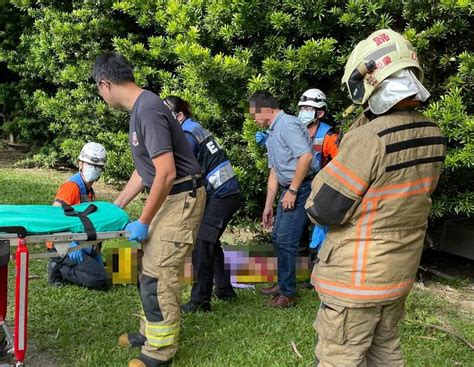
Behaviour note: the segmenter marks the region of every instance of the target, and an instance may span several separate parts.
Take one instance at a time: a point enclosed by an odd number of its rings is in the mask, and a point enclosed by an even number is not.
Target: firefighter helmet
[[[416,52],[411,44],[401,34],[389,29],[382,29],[373,33],[366,39],[358,43],[350,55],[345,67],[342,83],[346,85],[353,103],[362,105],[366,103],[371,94],[382,81],[397,71],[406,68],[410,68],[421,83],[423,79],[423,72],[419,64]]]

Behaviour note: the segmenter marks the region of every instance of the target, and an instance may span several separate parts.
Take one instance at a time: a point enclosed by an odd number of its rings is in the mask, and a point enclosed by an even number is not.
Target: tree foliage
[[[259,211],[266,182],[266,165],[264,153],[254,142],[255,124],[246,118],[243,102],[252,91],[263,88],[271,90],[288,112],[295,112],[298,96],[311,85],[327,92],[333,114],[340,119],[342,111],[350,102],[339,86],[346,59],[356,43],[378,28],[389,27],[403,33],[416,47],[425,72],[427,86],[433,96],[425,111],[439,123],[449,140],[449,150],[445,171],[433,211],[435,217],[457,214],[468,215],[474,213],[474,199],[469,185],[473,182],[473,101],[472,2],[467,0],[415,1],[361,0],[337,1],[331,0],[89,0],[64,2],[52,0],[2,0],[0,4],[0,70],[14,76],[0,85],[0,104],[8,111],[2,128],[37,149],[38,154],[29,162],[48,164],[67,161],[72,165],[84,141],[95,140],[104,143],[111,155],[106,175],[111,179],[125,179],[133,168],[127,143],[128,118],[126,113],[109,109],[99,97],[89,69],[96,55],[106,50],[114,50],[123,54],[133,64],[137,83],[162,95],[177,94],[190,101],[199,120],[216,135],[232,160],[243,186],[246,202],[245,214],[254,215]]]

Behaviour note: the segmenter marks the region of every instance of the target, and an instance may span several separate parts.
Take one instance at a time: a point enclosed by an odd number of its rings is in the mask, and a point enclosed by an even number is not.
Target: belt
[[[314,179],[315,175],[316,174],[305,177],[305,179],[301,182],[304,183],[310,181],[312,181]],[[288,188],[292,185],[291,184],[289,185],[282,185],[280,186],[284,189],[290,189]]]
[[[203,181],[201,177],[198,177],[194,175],[191,175],[192,179],[190,180],[181,182],[173,185],[169,194],[169,195],[173,195],[187,191],[192,191],[191,196],[194,197],[196,196],[196,189],[202,187],[203,185]]]

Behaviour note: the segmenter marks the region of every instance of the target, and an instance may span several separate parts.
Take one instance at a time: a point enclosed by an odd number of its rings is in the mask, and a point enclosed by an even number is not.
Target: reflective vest
[[[198,123],[188,118],[182,123],[182,128],[185,133],[191,134],[197,144],[197,152],[196,157],[203,171],[204,177],[206,181],[207,191],[208,195],[212,195],[218,191],[222,191],[225,187],[235,192],[239,190],[238,182],[237,182],[234,171],[224,152],[209,132]],[[224,185],[230,182],[233,178],[234,184],[230,185]]]
[[[324,122],[320,122],[317,130],[312,140],[313,155],[313,159],[311,163],[311,167],[314,172],[319,172],[322,167],[323,157],[322,155],[324,139],[327,134],[332,131],[332,127]]]
[[[91,186],[90,190],[89,192],[86,185],[80,173],[76,173],[76,174],[69,178],[67,181],[76,183],[78,185],[80,193],[80,202],[82,203],[84,202],[95,201],[95,195],[94,191]],[[92,199],[88,196],[90,191]]]

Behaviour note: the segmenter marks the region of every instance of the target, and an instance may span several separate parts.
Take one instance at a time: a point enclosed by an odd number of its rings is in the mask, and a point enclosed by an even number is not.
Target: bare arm
[[[130,178],[125,187],[119,195],[114,202],[114,204],[122,208],[126,207],[138,194],[143,190],[143,186],[141,177],[139,176],[137,171],[135,170],[132,174]]]
[[[300,186],[304,179],[313,157],[311,153],[305,153],[299,157],[297,165],[293,179],[290,188],[297,190]],[[284,210],[290,210],[294,209],[296,199],[296,195],[293,194],[287,191],[284,196],[282,200],[282,206]]]
[[[174,158],[172,152],[167,152],[152,159],[156,172],[156,174],[152,185],[151,190],[139,220],[143,224],[149,225],[168,195],[171,189],[176,176],[176,170]]]
[[[263,226],[267,229],[271,227],[272,223],[273,215],[273,207],[274,203],[278,190],[278,182],[276,174],[273,168],[271,168],[268,179],[267,188],[267,193],[264,211],[262,215],[262,222]]]

